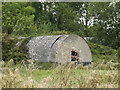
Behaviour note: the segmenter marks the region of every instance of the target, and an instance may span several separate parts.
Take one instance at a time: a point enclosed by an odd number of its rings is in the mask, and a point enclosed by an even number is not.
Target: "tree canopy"
[[[25,36],[35,36],[44,34],[48,35],[49,34],[61,34],[72,33],[77,34],[84,37],[94,37],[93,41],[97,43],[112,47],[113,48],[117,49],[119,43],[118,39],[120,34],[119,32],[120,28],[119,26],[120,14],[119,15],[120,9],[120,2],[68,2],[70,3],[54,2],[3,2],[2,5],[2,32],[5,33],[12,35]]]

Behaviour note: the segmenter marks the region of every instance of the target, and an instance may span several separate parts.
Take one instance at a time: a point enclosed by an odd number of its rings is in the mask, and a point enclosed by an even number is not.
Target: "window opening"
[[[78,61],[79,59],[79,55],[77,51],[73,50],[71,52],[71,61]]]

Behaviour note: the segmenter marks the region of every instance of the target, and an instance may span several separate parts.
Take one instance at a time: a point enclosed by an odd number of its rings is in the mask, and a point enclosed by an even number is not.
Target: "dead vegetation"
[[[34,64],[28,64],[28,66],[24,65],[26,64],[18,65],[16,66],[12,65],[12,61],[7,62],[9,63],[4,64],[4,62],[1,63],[3,63],[2,70],[3,74],[2,75],[2,88],[117,88],[118,86],[118,69],[117,67],[118,63],[115,63],[109,62],[105,64],[103,63],[96,63],[86,66],[79,65],[75,67],[73,67],[73,64],[63,65],[58,66],[55,68],[49,69],[48,71],[46,70],[43,70],[36,68]],[[47,76],[40,79],[41,80],[36,80],[34,77],[42,77],[42,75],[46,75]],[[46,74],[46,71],[48,72]],[[37,73],[36,75],[34,74]]]

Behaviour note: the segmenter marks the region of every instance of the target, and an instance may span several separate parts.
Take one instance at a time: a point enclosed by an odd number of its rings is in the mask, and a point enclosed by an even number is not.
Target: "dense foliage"
[[[120,16],[119,17],[120,7],[120,2],[112,2],[114,3],[106,2],[102,3],[98,2],[81,2],[67,3],[41,2],[6,2],[2,3],[2,10],[3,8],[2,14],[2,18],[3,22],[2,23],[3,29],[3,33],[18,35],[23,36],[30,36],[54,34],[60,34],[73,33],[77,34],[81,36],[94,37],[94,42],[108,46],[115,48],[118,48],[118,44],[119,30],[120,30],[119,26],[119,22]]]
[[[28,59],[27,49],[26,44],[29,38],[29,37],[25,39],[27,40],[16,38],[18,37],[12,36],[11,36],[4,34],[2,38],[2,49],[3,47],[2,54],[2,60],[5,61],[10,61],[8,60],[14,59],[15,63],[20,61]]]

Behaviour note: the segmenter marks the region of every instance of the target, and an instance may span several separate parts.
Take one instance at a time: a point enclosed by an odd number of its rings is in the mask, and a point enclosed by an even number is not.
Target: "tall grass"
[[[14,65],[13,61],[12,60],[2,65],[2,88],[116,88],[119,86],[118,83],[118,67],[117,69],[118,63],[109,62],[105,64],[103,63],[105,62],[99,63],[94,63],[90,65],[84,66],[83,66],[80,64],[76,66],[75,65],[70,63],[66,65],[59,65],[49,69],[43,69],[37,68],[41,66],[42,68],[42,64],[38,64],[40,65],[38,66],[32,62],[27,62],[30,64],[25,64],[24,62],[21,64]],[[37,77],[37,81],[35,78],[33,77]],[[46,77],[43,77],[44,76]],[[42,79],[39,79],[40,78]]]

